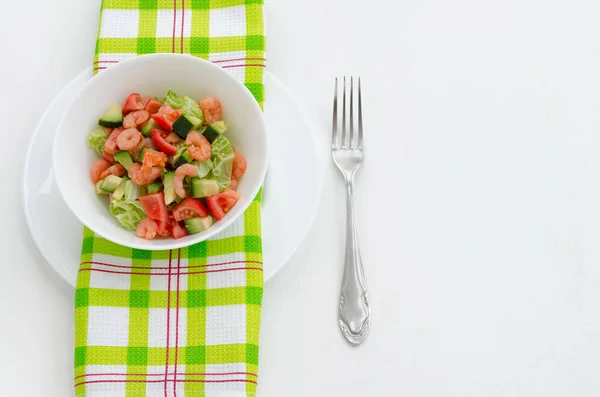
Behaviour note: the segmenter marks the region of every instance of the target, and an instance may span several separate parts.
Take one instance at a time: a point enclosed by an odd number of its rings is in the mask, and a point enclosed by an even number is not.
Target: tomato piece
[[[184,237],[188,235],[187,229],[179,224],[178,222],[174,222],[173,224],[172,235],[174,239],[178,239]]]
[[[126,100],[122,110],[123,114],[127,114],[133,111],[139,110],[143,110],[144,108],[140,94],[136,93],[131,93]]]
[[[208,217],[208,212],[206,208],[202,202],[198,199],[188,197],[179,203],[173,210],[173,215],[176,221],[181,221],[188,218],[197,217]]]
[[[180,109],[174,110],[167,112],[161,112],[159,108],[159,112],[154,114],[151,116],[158,125],[166,131],[171,132],[172,130],[173,123],[181,116],[182,112]],[[163,105],[162,107],[169,105]]]
[[[159,221],[169,222],[169,215],[167,207],[165,203],[164,196],[162,192],[141,196],[139,199],[147,214],[149,218]]]
[[[155,145],[158,150],[163,152],[168,155],[173,155],[177,153],[177,148],[165,139],[166,135],[164,131],[156,129],[151,130],[151,137]]]
[[[208,208],[211,213],[217,220],[222,220],[225,215],[224,211],[221,208],[218,203],[217,195],[206,199],[206,201]]]
[[[147,103],[145,105],[145,110],[149,112],[148,113],[152,115],[158,112],[162,106],[162,103],[157,100],[156,99],[151,97]]]
[[[164,104],[159,108],[158,113],[168,113],[173,111],[174,109],[168,104]]]
[[[207,198],[206,201],[209,209],[212,214],[217,220],[221,220],[225,215],[236,203],[239,199],[240,195],[232,189],[228,189],[217,195]]]

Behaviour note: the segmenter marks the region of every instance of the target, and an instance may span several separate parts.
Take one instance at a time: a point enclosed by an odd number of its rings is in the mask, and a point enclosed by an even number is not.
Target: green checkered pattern
[[[77,396],[99,397],[186,396],[255,396],[258,374],[258,349],[263,283],[259,193],[241,219],[215,238],[186,248],[168,251],[144,251],[120,246],[98,236],[86,228],[84,232],[80,270],[78,275],[75,304],[75,388]],[[154,52],[183,52],[207,59],[225,68],[244,83],[262,106],[265,47],[262,0],[103,0],[94,67],[97,72],[128,58]]]

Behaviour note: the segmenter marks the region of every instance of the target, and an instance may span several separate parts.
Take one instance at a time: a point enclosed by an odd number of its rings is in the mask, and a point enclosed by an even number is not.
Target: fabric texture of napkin
[[[242,218],[215,238],[186,248],[167,251],[146,251],[127,248],[110,242],[85,229],[75,299],[75,389],[77,397],[210,396],[255,396],[258,374],[258,349],[263,283],[259,193]],[[265,42],[262,0],[103,0],[94,66],[95,73],[133,56],[159,52],[186,53],[209,60],[223,67],[244,83],[262,106],[263,100],[263,73],[265,62]]]

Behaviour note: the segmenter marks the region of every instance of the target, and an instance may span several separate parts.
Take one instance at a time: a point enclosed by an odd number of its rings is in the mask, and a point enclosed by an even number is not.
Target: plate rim
[[[318,154],[317,140],[315,134],[315,129],[312,122],[307,116],[304,107],[300,105],[296,98],[286,85],[272,73],[265,69],[265,73],[278,84],[281,89],[286,93],[290,100],[297,109],[308,126],[309,131],[308,135],[316,154],[316,158],[318,174],[317,193],[316,206],[307,224],[308,225],[301,238],[297,243],[295,248],[289,252],[287,256],[269,277],[265,277],[265,282],[273,278],[293,257],[306,239],[315,221],[322,195],[324,179],[323,161]]]
[[[63,267],[58,268],[52,264],[40,244],[37,238],[33,232],[33,226],[29,215],[30,213],[27,197],[27,185],[28,177],[30,174],[30,158],[36,138],[40,132],[43,122],[47,117],[50,111],[56,104],[68,89],[72,87],[79,79],[82,76],[89,72],[89,70],[93,68],[90,65],[78,73],[57,93],[44,112],[38,121],[35,127],[34,132],[30,138],[30,142],[25,157],[25,161],[22,184],[22,196],[24,213],[30,236],[32,239],[37,249],[45,260],[60,276],[68,285],[74,285],[68,281],[71,277]]]
[[[28,197],[28,181],[30,173],[30,158],[34,147],[35,139],[39,134],[43,123],[48,116],[50,111],[67,91],[74,85],[84,76],[91,73],[92,66],[88,66],[74,76],[54,97],[40,117],[34,129],[34,133],[31,135],[29,144],[25,156],[25,162],[23,172],[24,177],[22,181],[21,190],[21,194],[23,205],[23,209],[29,233],[37,249],[45,260],[59,275],[64,282],[71,286],[76,287],[76,280],[71,281],[72,275],[66,271],[64,266],[55,266],[42,248],[40,242],[33,231],[33,224],[30,216],[31,212]],[[316,204],[301,238],[298,240],[294,249],[289,251],[271,273],[265,275],[265,283],[274,277],[291,260],[307,237],[316,217],[322,194],[323,179],[322,160],[318,154],[316,137],[313,124],[307,116],[305,110],[299,103],[286,85],[271,72],[265,69],[265,74],[277,84],[279,88],[286,94],[308,127],[309,131],[307,135],[315,151],[318,173],[317,177]]]

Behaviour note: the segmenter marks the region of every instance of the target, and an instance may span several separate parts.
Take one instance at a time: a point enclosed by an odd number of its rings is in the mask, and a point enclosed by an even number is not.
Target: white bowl
[[[137,57],[117,64],[93,77],[69,106],[62,118],[54,140],[53,161],[55,176],[64,201],[81,222],[99,235],[115,243],[128,247],[149,250],[162,250],[180,248],[203,241],[221,232],[243,214],[258,192],[263,181],[267,166],[268,152],[267,135],[261,109],[252,95],[245,86],[223,69],[211,63],[189,55],[171,54],[153,54]],[[89,174],[90,165],[99,157],[88,147],[87,134],[96,127],[98,118],[114,103],[122,104],[130,93],[137,92],[143,95],[163,96],[170,89],[181,95],[187,95],[197,100],[213,95],[222,102],[223,118],[229,125],[225,135],[236,149],[244,155],[247,161],[247,170],[240,182],[237,190],[241,197],[239,201],[221,221],[217,221],[205,231],[176,240],[171,238],[148,240],[137,237],[134,232],[126,230],[109,213],[107,198],[96,195]]]

